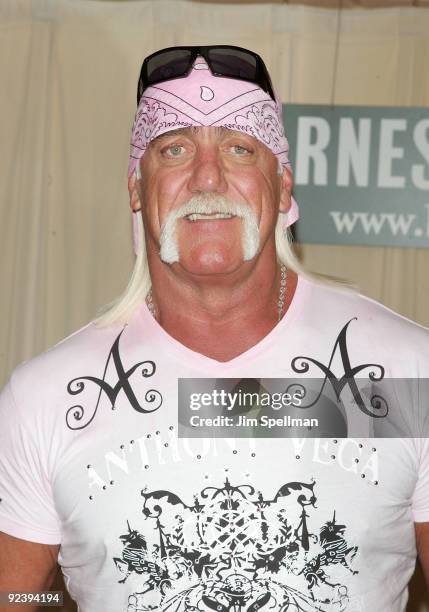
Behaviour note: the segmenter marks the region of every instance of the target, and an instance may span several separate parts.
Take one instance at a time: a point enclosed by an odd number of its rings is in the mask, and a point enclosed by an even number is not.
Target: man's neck
[[[248,350],[258,343],[275,327],[279,319],[278,311],[281,282],[280,266],[275,263],[269,271],[265,270],[264,277],[254,272],[247,275],[224,278],[218,283],[209,278],[193,282],[189,278],[187,283],[178,276],[173,274],[165,275],[153,274],[152,296],[157,321],[167,333],[189,349],[221,362],[229,361]],[[297,282],[297,275],[287,270],[285,299],[281,313],[283,317],[289,307],[294,295]]]

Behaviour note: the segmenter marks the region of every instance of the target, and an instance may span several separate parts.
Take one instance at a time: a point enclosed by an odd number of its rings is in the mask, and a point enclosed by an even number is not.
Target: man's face
[[[146,247],[160,252],[161,258],[169,263],[176,261],[191,274],[231,273],[246,260],[251,259],[274,239],[274,230],[279,210],[287,211],[290,205],[290,173],[285,173],[282,177],[277,174],[278,162],[273,153],[255,138],[239,132],[217,127],[195,127],[176,130],[164,134],[153,140],[140,161],[142,179],[137,186],[141,203],[146,235]],[[134,201],[133,208],[140,206]]]

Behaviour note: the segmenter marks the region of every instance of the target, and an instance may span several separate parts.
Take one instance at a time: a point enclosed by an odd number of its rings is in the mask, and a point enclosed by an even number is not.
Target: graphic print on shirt
[[[310,612],[317,610],[325,612],[347,610],[349,599],[347,583],[357,572],[353,562],[359,548],[348,543],[345,534],[346,527],[333,509],[330,519],[320,522],[314,521],[313,514],[317,514],[315,482],[289,482],[280,487],[272,499],[266,498],[250,484],[232,485],[227,477],[222,487],[208,486],[195,495],[193,505],[186,505],[176,493],[164,490],[142,491],[144,526],[141,533],[128,522],[119,538],[123,546],[121,556],[112,559],[124,577],[117,581],[125,585],[130,575],[137,574],[141,579],[141,588],[128,597],[127,612],[154,610],[182,612],[201,612],[215,610],[222,612],[255,612],[259,610]]]
[[[153,360],[140,361],[126,370],[122,362],[119,350],[119,344],[122,333],[126,330],[126,325],[116,338],[112,347],[109,352],[101,379],[94,376],[80,376],[71,380],[67,386],[68,393],[72,395],[78,395],[85,391],[87,382],[93,383],[100,388],[95,405],[89,418],[85,418],[85,407],[81,404],[75,405],[69,408],[66,413],[66,422],[69,429],[78,430],[86,428],[93,420],[97,412],[103,392],[107,395],[113,410],[115,406],[115,402],[120,390],[124,392],[133,409],[141,413],[149,413],[159,409],[163,400],[161,393],[155,389],[147,389],[144,395],[144,406],[140,403],[130,382],[132,374],[138,373],[138,369],[142,368],[140,373],[142,377],[147,378],[152,377],[156,370],[156,366]],[[113,386],[106,381],[109,365],[112,361],[115,374]]]
[[[376,370],[370,370],[367,377],[373,382],[383,380],[385,373],[385,369],[381,364],[373,363],[368,363],[352,366],[347,345],[347,331],[349,326],[352,321],[357,320],[356,316],[347,322],[341,330],[334,344],[329,361],[328,366],[311,357],[302,355],[294,357],[291,362],[291,366],[293,371],[299,374],[307,374],[310,369],[310,364],[315,365],[325,376],[319,393],[311,403],[307,404],[301,404],[301,408],[308,408],[316,405],[322,395],[326,382],[329,381],[335,393],[337,400],[340,400],[341,393],[346,386],[349,386],[356,404],[361,411],[368,416],[374,418],[382,418],[386,417],[389,411],[389,406],[385,399],[378,394],[374,394],[370,399],[369,404],[366,403],[356,383],[355,376],[367,368],[373,368]],[[339,351],[344,373],[341,378],[337,378],[331,368],[337,349]]]
[[[126,370],[121,359],[119,348],[120,339],[127,326],[126,324],[115,340],[108,354],[101,379],[93,375],[81,376],[72,379],[67,385],[67,390],[70,395],[79,395],[87,390],[88,383],[94,384],[99,391],[92,412],[87,416],[83,403],[70,406],[66,412],[66,423],[68,428],[72,430],[80,430],[86,428],[93,421],[98,410],[103,393],[107,396],[110,403],[111,409],[115,409],[115,402],[119,393],[123,391],[133,409],[140,413],[148,413],[156,411],[161,407],[163,399],[161,393],[155,389],[148,389],[144,392],[143,403],[139,400],[129,379],[141,368],[140,374],[144,378],[149,378],[154,375],[156,368],[155,361],[149,360],[140,361]],[[311,364],[315,365],[325,376],[319,392],[311,403],[306,405],[301,404],[300,408],[308,408],[316,405],[322,395],[325,385],[329,380],[338,401],[344,388],[348,385],[352,392],[354,400],[361,411],[371,418],[382,418],[386,416],[389,409],[386,401],[377,394],[370,398],[370,407],[367,406],[356,383],[355,376],[366,368],[376,368],[378,372],[370,371],[368,375],[371,381],[381,381],[384,377],[385,370],[382,365],[374,363],[366,363],[352,367],[347,346],[347,329],[351,322],[358,319],[354,317],[345,324],[339,333],[333,347],[328,366],[311,357],[302,355],[294,357],[291,362],[291,369],[298,374],[308,374]],[[344,372],[339,380],[331,369],[332,363],[337,350],[339,350]],[[106,380],[110,363],[114,372],[113,385]]]

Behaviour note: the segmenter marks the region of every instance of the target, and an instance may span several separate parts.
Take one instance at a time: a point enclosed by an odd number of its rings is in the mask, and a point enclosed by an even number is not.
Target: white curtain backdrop
[[[159,48],[177,44],[234,44],[256,50],[265,59],[283,102],[429,107],[429,8],[354,9],[342,11],[287,4],[214,4],[180,0],[146,0],[114,3],[91,0],[0,0],[0,221],[1,269],[0,384],[4,383],[14,366],[49,347],[90,320],[100,306],[117,296],[125,288],[132,266],[131,223],[127,195],[127,166],[130,129],[135,109],[136,84],[143,56]],[[301,245],[299,251],[307,268],[354,280],[367,294],[422,324],[429,325],[429,250],[347,246]]]

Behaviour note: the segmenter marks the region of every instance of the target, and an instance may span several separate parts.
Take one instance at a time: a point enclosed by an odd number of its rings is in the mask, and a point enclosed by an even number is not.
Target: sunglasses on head
[[[244,48],[227,45],[212,45],[210,46],[183,46],[171,47],[160,50],[146,57],[142,66],[138,83],[137,100],[137,106],[146,88],[166,80],[186,77],[189,73],[197,56],[203,56],[213,75],[252,82],[269,94],[275,102],[275,95],[268,71],[261,57],[257,54]]]

